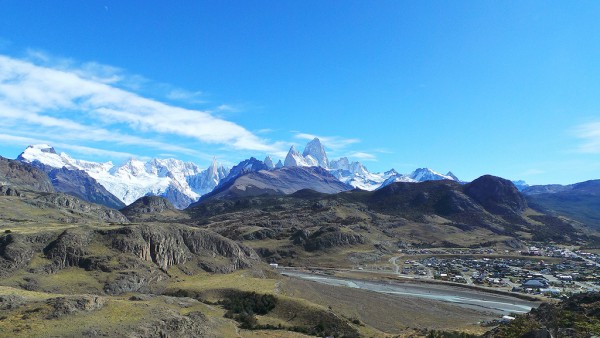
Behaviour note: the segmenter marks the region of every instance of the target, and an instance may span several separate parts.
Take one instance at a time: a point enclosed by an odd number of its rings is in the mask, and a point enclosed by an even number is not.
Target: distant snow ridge
[[[51,146],[44,144],[29,146],[17,159],[21,161],[31,163],[37,160],[45,165],[56,168],[78,169],[86,172],[111,193],[128,205],[141,197],[148,195],[164,196],[172,202],[176,207],[181,209],[195,201],[202,195],[211,191],[230,172],[226,167],[219,166],[214,159],[212,164],[205,170],[190,162],[185,162],[175,159],[155,159],[145,162],[137,160],[132,158],[118,167],[111,162],[100,163],[74,159],[64,153],[58,154]]]
[[[31,145],[17,158],[21,161],[31,163],[36,161],[53,168],[66,168],[72,170],[82,170],[93,178],[107,190],[127,205],[146,195],[154,195],[166,197],[176,207],[181,209],[198,200],[200,196],[209,193],[216,187],[247,173],[265,170],[277,170],[283,167],[322,167],[340,181],[362,190],[374,190],[396,182],[419,182],[433,180],[451,180],[460,182],[456,176],[450,172],[444,175],[427,168],[420,168],[408,175],[398,173],[393,169],[380,173],[371,173],[360,161],[351,162],[346,156],[336,160],[329,160],[325,148],[317,137],[306,145],[301,155],[293,145],[282,163],[281,159],[275,164],[269,155],[262,161],[252,158],[241,162],[230,170],[216,163],[215,159],[205,171],[192,162],[185,162],[175,159],[155,159],[145,162],[132,159],[116,167],[112,162],[100,163],[74,159],[64,153],[58,154],[49,144]]]
[[[372,173],[361,163],[357,161],[351,162],[347,157],[343,157],[337,160],[329,160],[324,147],[317,137],[307,143],[301,156],[294,146],[291,147],[284,161],[284,166],[288,167],[301,166],[319,166],[326,169],[339,180],[360,189],[367,190],[374,190],[395,182],[419,182],[433,180],[448,180],[459,181],[457,177],[450,172],[444,175],[427,168],[420,168],[408,175],[397,173],[394,169],[381,173]]]
[[[455,176],[450,172],[448,173],[451,175],[444,175],[436,172],[428,168],[419,168],[409,175],[410,178],[418,182],[428,181],[433,180],[457,180]]]

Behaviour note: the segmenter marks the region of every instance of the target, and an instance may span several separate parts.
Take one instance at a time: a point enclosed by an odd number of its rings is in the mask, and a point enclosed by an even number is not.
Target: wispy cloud
[[[217,111],[222,112],[238,112],[241,111],[237,108],[231,105],[226,104],[222,104],[217,107]]]
[[[587,153],[600,153],[600,122],[596,122],[598,121],[579,125],[572,130],[572,132],[575,136],[584,142],[576,149],[580,152]]]
[[[311,140],[315,138],[315,137],[320,139],[324,146],[333,150],[339,150],[349,146],[360,142],[360,140],[355,138],[346,138],[338,136],[320,136],[312,134],[307,133],[295,132],[295,138],[300,139],[307,140]]]
[[[206,101],[202,99],[203,95],[203,91],[189,91],[182,89],[173,88],[167,92],[166,97],[167,99],[181,101],[186,101],[194,103],[203,103]]]
[[[354,152],[348,155],[349,158],[356,158],[365,161],[376,161],[376,156],[372,154],[364,152]]]
[[[101,141],[128,144],[138,144],[158,148],[164,151],[185,151],[186,149],[129,134],[153,133],[166,136],[171,135],[186,138],[204,143],[221,145],[234,149],[276,153],[282,150],[276,144],[262,139],[238,124],[211,115],[210,110],[205,111],[182,108],[144,97],[134,92],[112,85],[123,80],[120,69],[88,62],[84,67],[74,67],[75,63],[65,59],[55,60],[42,53],[38,53],[31,51],[28,59],[19,59],[0,55],[0,118],[15,125],[23,125],[31,128],[38,127],[49,133],[56,133],[65,139],[69,137],[79,140]],[[111,130],[124,130],[119,132]]]

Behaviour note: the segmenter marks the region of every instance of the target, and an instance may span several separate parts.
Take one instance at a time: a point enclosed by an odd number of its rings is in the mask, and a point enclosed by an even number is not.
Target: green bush
[[[264,315],[271,311],[275,307],[277,300],[275,296],[266,294],[258,294],[255,292],[230,291],[225,294],[225,298],[218,303],[228,311],[224,314],[227,318],[231,318],[239,322],[242,328],[249,329],[255,328],[257,325],[256,314],[260,315]]]

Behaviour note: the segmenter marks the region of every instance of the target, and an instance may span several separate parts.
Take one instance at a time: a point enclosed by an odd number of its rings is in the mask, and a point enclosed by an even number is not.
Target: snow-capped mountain
[[[382,183],[394,176],[398,175],[393,169],[383,173],[370,173],[366,167],[361,162],[350,162],[347,157],[343,157],[338,160],[330,161],[330,173],[343,182],[351,185],[356,188],[364,190],[374,190],[380,187]]]
[[[292,145],[284,161],[284,166],[288,167],[301,166],[319,166],[318,161],[313,157],[310,154],[306,156],[301,155],[296,149],[295,146]]]
[[[460,180],[450,172],[444,175],[427,168],[421,168],[408,175],[397,173],[394,169],[381,173],[371,173],[362,163],[357,161],[351,162],[347,157],[343,157],[337,160],[329,160],[324,147],[318,138],[316,138],[308,142],[301,156],[294,146],[291,147],[286,157],[284,164],[286,167],[301,166],[319,166],[329,170],[331,174],[344,183],[352,185],[353,187],[365,190],[374,190],[389,184],[396,182],[418,182],[432,180],[440,180],[444,179],[458,181]]]
[[[418,182],[406,175],[398,174],[395,175],[392,175],[389,177],[382,183],[380,185],[377,189],[382,188],[393,183],[400,182],[404,182],[413,183]]]
[[[266,166],[270,169],[274,169],[275,167],[275,166],[270,156],[267,156],[264,161],[263,161]]]
[[[308,143],[305,147],[302,155],[306,158],[310,157],[317,161],[318,166],[322,167],[327,169],[329,167],[329,163],[325,149],[318,138],[314,138],[313,140]]]
[[[221,185],[247,173],[260,171],[261,170],[270,170],[270,168],[263,162],[253,157],[243,161],[236,165],[229,171],[228,175],[220,180]]]
[[[308,143],[301,154],[292,145],[283,163],[279,159],[276,165],[268,155],[263,162],[253,157],[241,162],[230,170],[218,165],[214,160],[208,168],[203,170],[195,164],[174,159],[155,159],[145,162],[133,158],[120,165],[115,165],[111,162],[100,163],[75,159],[64,153],[59,154],[50,146],[45,144],[29,146],[17,159],[29,163],[37,163],[48,173],[53,169],[66,169],[59,173],[62,184],[66,190],[69,174],[79,182],[86,182],[90,185],[80,197],[92,199],[91,192],[107,191],[102,201],[112,200],[112,208],[122,202],[127,205],[146,195],[155,195],[165,197],[178,208],[184,208],[222,184],[250,172],[277,170],[283,167],[322,167],[341,182],[363,190],[374,190],[395,182],[418,182],[442,179],[460,181],[450,172],[444,175],[427,168],[420,168],[408,175],[401,174],[392,169],[382,173],[371,173],[360,161],[351,162],[346,156],[336,160],[329,160],[325,148],[317,137]],[[89,175],[90,179],[86,179],[85,175]]]
[[[217,165],[215,160],[208,169],[203,170],[193,163],[185,162],[175,159],[154,159],[147,162],[131,159],[121,165],[116,166],[111,162],[99,163],[74,159],[64,153],[59,154],[49,145],[42,144],[28,147],[17,159],[24,162],[31,163],[38,161],[46,166],[57,168],[65,168],[71,170],[81,170],[85,172],[111,193],[127,205],[132,203],[139,198],[148,195],[163,196],[170,200],[176,207],[183,208],[195,201],[202,195],[211,191],[228,173],[228,169]]]
[[[409,175],[410,178],[417,182],[429,181],[434,180],[448,180],[459,181],[450,171],[448,175],[444,175],[434,171],[428,168],[418,168]]]

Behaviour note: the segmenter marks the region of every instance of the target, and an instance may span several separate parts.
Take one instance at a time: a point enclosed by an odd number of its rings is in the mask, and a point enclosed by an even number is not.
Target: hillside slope
[[[323,251],[354,251],[382,253],[395,251],[398,247],[413,246],[478,247],[482,246],[519,247],[521,240],[556,241],[569,244],[593,239],[576,226],[565,220],[531,210],[524,199],[511,182],[492,176],[485,176],[467,185],[445,180],[416,183],[395,183],[373,192],[356,190],[333,194],[325,194],[307,190],[302,190],[287,196],[256,196],[233,199],[211,199],[186,209],[194,224],[211,229],[227,237],[247,243],[269,260],[287,264],[299,264],[311,261],[327,261],[330,255],[322,255]]]

